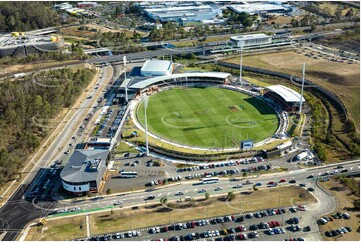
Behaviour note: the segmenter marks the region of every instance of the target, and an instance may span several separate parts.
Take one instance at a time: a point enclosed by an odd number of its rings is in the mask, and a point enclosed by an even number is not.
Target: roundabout
[[[254,143],[262,141],[272,136],[277,130],[279,126],[279,118],[275,110],[266,103],[259,99],[237,91],[212,86],[210,87],[195,88],[176,87],[166,90],[157,92],[150,96],[147,111],[148,128],[150,133],[158,139],[194,148],[207,149],[239,149],[239,144],[241,140],[253,140]],[[140,98],[134,108],[132,117],[138,127],[143,130],[145,121],[144,116],[144,107]]]

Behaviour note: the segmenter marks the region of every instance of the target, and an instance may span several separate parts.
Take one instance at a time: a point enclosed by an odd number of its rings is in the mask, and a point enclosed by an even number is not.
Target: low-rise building
[[[89,192],[98,192],[102,184],[106,172],[107,162],[109,154],[109,150],[91,149],[93,150],[82,150],[78,149],[74,151],[74,152],[60,174],[62,181],[62,185],[65,190],[70,193],[80,196],[85,195]]]
[[[272,37],[262,33],[263,34],[254,34],[235,36],[231,37],[230,40],[231,42],[236,44],[239,48],[241,46],[241,42],[245,43],[244,44],[244,47],[253,46],[255,46],[267,44],[271,44],[272,42]]]
[[[147,60],[144,64],[141,69],[141,75],[144,76],[160,76],[171,75],[173,70],[173,66],[172,61],[162,60]]]

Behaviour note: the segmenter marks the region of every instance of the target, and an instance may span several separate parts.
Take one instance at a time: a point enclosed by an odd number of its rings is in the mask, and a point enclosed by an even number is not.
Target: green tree
[[[353,8],[350,8],[345,15],[346,18],[349,19],[353,19],[354,15],[354,11]]]
[[[247,172],[245,172],[242,174],[243,178],[246,178],[247,176]]]
[[[342,8],[338,7],[337,8],[335,11],[335,17],[337,21],[340,21],[342,17]]]
[[[258,191],[258,189],[256,185],[253,185],[253,189],[254,191]]]
[[[234,200],[236,196],[234,193],[235,192],[230,191],[232,192],[228,192],[227,196],[227,200],[230,201]]]
[[[111,189],[109,188],[106,190],[106,194],[109,195],[112,193]]]
[[[357,199],[353,201],[353,205],[355,210],[360,210],[360,199]]]
[[[166,204],[168,200],[166,196],[165,196],[161,198],[160,201],[162,204]]]
[[[210,198],[210,194],[208,193],[209,192],[205,193],[205,200],[208,200]]]

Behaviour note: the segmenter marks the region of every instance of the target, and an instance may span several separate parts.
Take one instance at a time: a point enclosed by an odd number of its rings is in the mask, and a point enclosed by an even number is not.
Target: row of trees
[[[33,1],[35,2],[0,2],[0,29],[6,31],[26,31],[30,30],[55,26],[59,24],[60,18],[58,14],[49,7],[47,3]]]
[[[87,55],[83,53],[83,49],[76,47],[75,46],[72,53],[64,53],[60,51],[51,51],[38,54],[31,54],[24,57],[9,57],[11,56],[4,57],[0,59],[0,64],[6,65],[21,64],[34,63],[39,62],[43,62],[53,60],[61,62],[61,61],[72,60],[79,60],[87,58]]]
[[[227,24],[231,25],[238,24],[238,25],[241,24],[244,28],[251,27],[255,21],[257,20],[257,15],[253,16],[245,12],[237,13],[228,9],[224,9],[226,10],[223,10],[223,16],[227,18]]]
[[[20,168],[27,162],[27,158],[40,144],[41,139],[47,135],[46,126],[51,118],[57,115],[60,110],[65,107],[70,107],[86,85],[90,82],[96,72],[89,69],[80,69],[76,71],[66,68],[45,72],[41,72],[32,76],[27,76],[20,80],[11,81],[10,79],[4,80],[0,85],[0,167],[0,185],[14,178]]]

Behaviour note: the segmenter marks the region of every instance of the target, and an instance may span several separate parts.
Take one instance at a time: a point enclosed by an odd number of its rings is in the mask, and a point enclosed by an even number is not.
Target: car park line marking
[[[167,195],[168,196],[171,192],[168,192]]]
[[[142,199],[144,196],[141,196]]]
[[[195,192],[199,189],[194,189],[194,193]]]
[[[349,169],[352,170],[354,168],[352,167]]]
[[[321,175],[321,172],[319,172],[318,175]]]
[[[187,190],[183,193],[187,193],[189,191]]]
[[[161,192],[158,196],[158,197],[162,195],[162,194]]]

